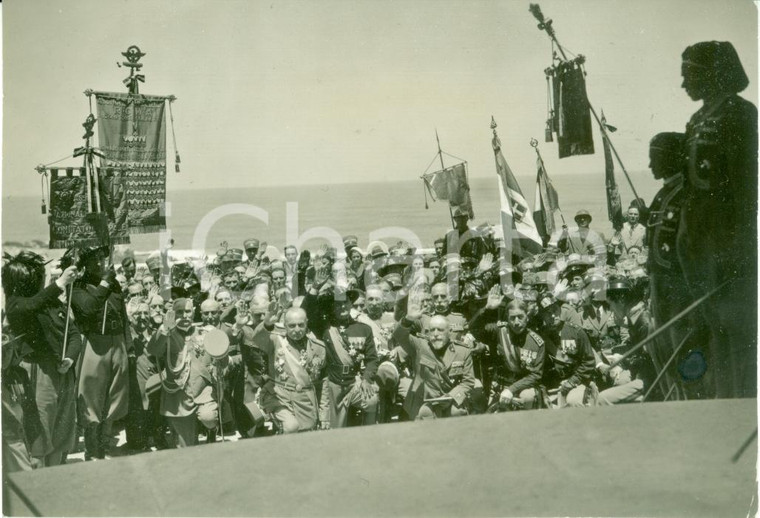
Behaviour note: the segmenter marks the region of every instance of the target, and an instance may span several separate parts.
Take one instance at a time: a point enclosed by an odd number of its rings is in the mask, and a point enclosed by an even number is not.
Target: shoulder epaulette
[[[324,348],[326,347],[326,346],[324,341],[319,339],[311,332],[307,333],[307,338],[312,342]]]
[[[542,337],[536,332],[532,330],[529,329],[528,332],[533,339],[535,340],[538,345],[544,345],[544,341]]]

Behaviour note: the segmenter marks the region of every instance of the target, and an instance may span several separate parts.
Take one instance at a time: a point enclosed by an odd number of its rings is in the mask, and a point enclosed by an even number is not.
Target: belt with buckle
[[[309,390],[313,389],[313,385],[304,386],[297,384],[290,383],[277,381],[275,384],[288,390],[299,392],[301,392],[305,390]]]

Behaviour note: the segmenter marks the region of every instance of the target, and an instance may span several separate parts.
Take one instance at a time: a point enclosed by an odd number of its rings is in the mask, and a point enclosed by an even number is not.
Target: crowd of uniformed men
[[[608,240],[590,228],[591,215],[583,209],[555,242],[546,243],[543,253],[519,260],[506,256],[492,226],[470,227],[467,212],[453,211],[453,228],[427,253],[400,243],[392,247],[376,241],[361,249],[356,236],[345,236],[342,250],[324,246],[313,253],[287,245],[281,254],[255,239],[246,240],[242,249],[223,247],[213,260],[170,263],[166,251],[149,256],[144,267],[129,256],[113,267],[104,248],[76,248],[64,253],[58,276],[45,286],[45,261],[29,251],[6,259],[1,278],[5,295],[3,361],[3,458],[6,471],[64,463],[82,433],[86,459],[107,459],[115,430],[124,425],[129,449],[135,452],[193,445],[235,432],[243,438],[411,420],[441,418],[493,412],[589,406],[646,401],[755,395],[756,320],[736,304],[757,308],[745,285],[755,286],[756,237],[746,232],[746,215],[756,210],[756,148],[753,178],[733,157],[711,155],[712,164],[692,161],[694,135],[727,147],[741,125],[737,122],[727,137],[720,128],[753,111],[735,95],[744,86],[735,77],[711,112],[696,114],[685,133],[659,133],[650,143],[650,167],[663,186],[649,207],[635,199],[628,210],[626,223]],[[715,93],[688,74],[712,66],[727,66],[714,56],[731,52],[720,44],[690,47],[684,54],[684,87],[696,99],[712,100]],[[699,217],[719,192],[724,212],[737,204],[738,190],[731,182],[742,182],[755,206],[737,208],[720,227]],[[697,236],[735,251],[739,258],[694,248]],[[718,121],[717,134],[700,130],[700,118]],[[696,301],[701,306],[680,319],[678,315]],[[738,280],[723,291],[726,276]],[[711,183],[708,173],[727,181]]]

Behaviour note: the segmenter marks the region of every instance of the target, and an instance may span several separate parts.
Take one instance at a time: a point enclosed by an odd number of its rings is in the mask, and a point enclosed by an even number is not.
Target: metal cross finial
[[[531,147],[537,148],[538,144],[538,143],[537,139],[533,138],[531,138],[530,143]]]

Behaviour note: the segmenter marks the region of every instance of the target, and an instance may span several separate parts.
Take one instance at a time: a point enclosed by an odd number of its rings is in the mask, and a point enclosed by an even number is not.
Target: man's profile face
[[[688,96],[695,101],[705,99],[709,94],[709,88],[705,76],[706,69],[694,66],[687,63],[682,63],[681,71],[682,81],[681,87],[685,90]]]
[[[286,314],[284,323],[287,337],[292,340],[299,341],[303,339],[306,335],[306,314],[302,311],[294,311],[286,313]]]
[[[629,208],[628,212],[627,213],[628,220],[631,225],[638,223],[639,219],[639,210],[635,208]]]
[[[436,255],[440,257],[442,255],[443,249],[443,242],[439,242],[441,241],[434,243],[435,251]]]
[[[509,309],[507,319],[509,328],[513,333],[518,334],[522,334],[525,330],[527,326],[527,316],[526,312],[520,309]]]
[[[663,154],[659,149],[650,148],[649,153],[649,167],[655,179],[661,179],[664,177],[665,167],[665,163]]]

